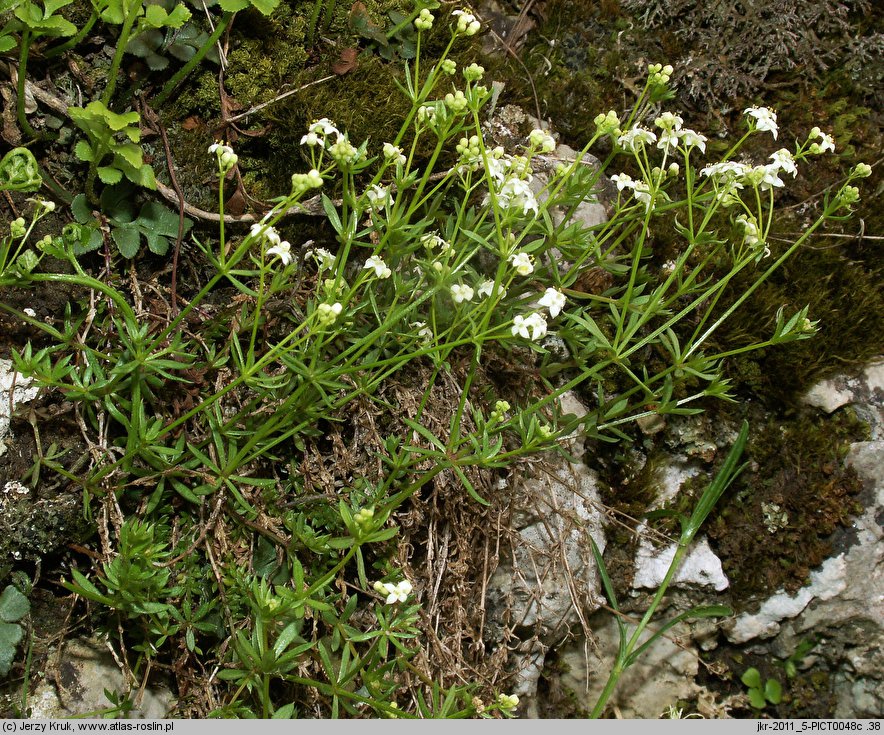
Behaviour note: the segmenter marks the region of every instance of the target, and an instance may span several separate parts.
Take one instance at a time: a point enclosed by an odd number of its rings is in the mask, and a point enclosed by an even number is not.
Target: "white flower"
[[[698,147],[704,154],[706,149],[706,144],[707,138],[701,134],[689,129],[683,129],[679,134],[687,148]]]
[[[661,131],[656,147],[662,150],[667,150],[670,148],[677,148],[680,141],[680,134],[678,130],[672,129],[665,129]]]
[[[427,326],[425,322],[417,321],[409,325],[417,329],[417,336],[426,344],[432,342],[434,336],[432,330]]]
[[[515,316],[511,330],[512,335],[535,341],[543,338],[547,332],[547,323],[544,317],[538,312],[534,312],[525,317],[519,315]]]
[[[340,138],[341,133],[328,118],[323,118],[312,123],[308,129],[308,133],[319,134],[326,136],[333,134]]]
[[[468,285],[464,284],[455,284],[451,286],[450,291],[453,299],[455,303],[460,303],[472,300],[474,293],[474,289]]]
[[[322,248],[317,248],[311,252],[318,265],[320,271],[331,269],[334,267],[336,258],[333,254],[326,249]]]
[[[765,107],[761,107],[753,106],[744,110],[744,114],[754,119],[754,129],[757,131],[764,131],[771,132],[772,136],[776,140],[778,133],[777,117],[775,112]]]
[[[544,294],[538,302],[539,305],[548,308],[551,317],[556,318],[565,306],[566,302],[566,297],[561,291],[551,288],[547,288]]]
[[[439,247],[441,255],[450,255],[453,251],[453,246],[435,232],[426,234],[421,237],[421,242],[427,249],[432,250]]]
[[[261,223],[254,223],[250,229],[250,235],[255,238],[261,239],[265,239],[273,245],[276,246],[280,245],[281,239],[277,231],[271,226]]]
[[[209,146],[208,152],[217,156],[220,167],[225,173],[233,168],[238,161],[238,157],[230,146],[217,142]]]
[[[757,166],[752,169],[750,176],[759,186],[761,191],[766,191],[772,188],[784,187],[784,183],[779,177],[780,168],[778,164],[769,164],[765,166]]]
[[[505,180],[498,193],[498,201],[505,209],[521,207],[523,214],[527,215],[529,211],[533,211],[537,215],[539,206],[527,180],[519,179],[512,176]]]
[[[760,242],[760,234],[757,226],[755,222],[741,215],[737,217],[735,221],[743,230],[743,243],[752,247]]]
[[[622,135],[618,139],[618,144],[630,151],[635,152],[643,148],[645,144],[650,144],[657,141],[657,136],[651,131],[636,126]]]
[[[412,585],[407,579],[396,584],[390,583],[376,582],[373,586],[376,591],[387,596],[385,601],[389,606],[398,602],[405,602],[413,589]]]
[[[481,25],[471,11],[458,9],[452,12],[453,16],[458,17],[457,27],[457,31],[471,37],[480,31]]]
[[[220,142],[216,142],[209,146],[208,151],[211,154],[215,154],[219,156],[219,157],[225,153],[230,154],[234,153],[233,149],[229,146]]]
[[[545,153],[551,152],[555,150],[556,146],[555,140],[552,135],[545,131],[538,129],[533,129],[529,135],[529,142],[531,146]]]
[[[377,210],[383,209],[389,202],[390,197],[388,188],[380,185],[373,185],[366,191],[366,195],[372,209]]]
[[[363,268],[365,269],[374,270],[377,277],[383,279],[389,278],[392,272],[380,256],[374,255],[367,259]]]
[[[645,204],[646,210],[651,208],[652,204],[652,199],[649,185],[643,181],[639,180],[635,182],[633,193],[635,199]]]
[[[797,167],[792,153],[783,147],[769,156],[779,168],[779,169],[785,173],[794,175],[793,177],[797,176]]]
[[[634,189],[635,183],[631,177],[625,173],[620,173],[611,177],[611,180],[617,185],[618,191],[623,191],[625,188]]]
[[[292,261],[291,246],[288,241],[282,241],[267,250],[267,254],[270,256],[278,256],[280,259],[285,267]]]
[[[526,276],[532,273],[534,269],[531,256],[528,253],[522,252],[511,254],[508,259],[513,265],[519,275]]]
[[[440,68],[445,74],[452,75],[456,73],[457,67],[456,62],[451,59],[445,59],[440,63]]]
[[[495,282],[493,280],[487,279],[480,284],[477,290],[477,295],[480,297],[491,297]]]
[[[406,157],[401,148],[390,143],[383,143],[383,154],[386,160],[392,163],[404,165],[406,162]]]
[[[819,138],[821,142],[819,143],[813,142],[807,151],[812,154],[821,154],[827,151],[835,152],[834,140],[832,136],[823,132],[816,126],[811,129],[808,139]]]
[[[330,304],[322,303],[317,306],[316,312],[319,324],[325,326],[333,324],[342,311],[342,305],[339,303]]]
[[[300,144],[302,145],[315,146],[320,144],[320,140],[318,135],[314,132],[309,132],[301,137]]]

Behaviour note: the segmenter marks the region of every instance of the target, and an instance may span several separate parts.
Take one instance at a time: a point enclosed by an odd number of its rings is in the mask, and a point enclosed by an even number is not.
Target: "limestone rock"
[[[119,713],[119,717],[135,719],[162,719],[167,717],[174,704],[173,695],[165,686],[146,686],[143,692],[127,681],[105,644],[95,639],[76,639],[64,644],[58,656],[57,673],[54,684],[47,680],[41,683],[29,699],[32,709],[31,716],[35,718],[58,719],[109,710],[114,706],[105,694],[105,690],[115,691],[122,695],[128,694],[136,706],[128,713]]]

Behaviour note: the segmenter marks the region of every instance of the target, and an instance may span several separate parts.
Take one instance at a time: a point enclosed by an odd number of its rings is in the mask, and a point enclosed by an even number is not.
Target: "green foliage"
[[[270,15],[279,4],[279,0],[218,0],[218,3],[224,12],[238,12],[250,7],[255,9],[262,14],[266,16]]]
[[[77,30],[75,25],[55,12],[71,4],[74,0],[45,0],[42,8],[29,0],[16,4],[14,14],[20,23],[22,28],[27,28],[34,38],[42,36],[49,37],[66,37],[73,36]]]
[[[368,43],[370,49],[374,51],[382,58],[389,61],[399,58],[407,60],[415,58],[417,51],[417,34],[413,24],[417,11],[407,15],[394,9],[387,12],[388,24],[376,24],[364,5],[360,3],[353,3],[348,18],[352,31]],[[438,2],[424,3],[422,7],[433,9],[438,8]]]
[[[819,639],[804,639],[798,645],[794,651],[785,659],[781,662],[787,677],[791,679],[795,678],[798,672],[798,666],[803,660],[819,643]]]
[[[736,440],[719,472],[703,492],[690,516],[679,517],[682,529],[672,561],[647,611],[630,635],[625,621],[618,615],[616,619],[620,641],[617,654],[607,682],[592,711],[592,717],[600,717],[622,674],[659,638],[676,625],[687,620],[732,615],[732,609],[719,605],[696,607],[677,615],[656,628],[648,638],[640,644],[643,632],[648,626],[700,528],[727,488],[746,466],[738,464],[749,435],[749,426],[745,421]],[[615,613],[619,609],[613,585],[608,575],[602,555],[594,540],[590,537],[593,552],[605,593]]]
[[[136,111],[118,114],[108,109],[103,102],[93,101],[84,108],[70,106],[68,113],[72,121],[87,134],[87,138],[78,142],[75,148],[77,158],[90,164],[90,172],[94,170],[104,184],[118,184],[124,176],[130,181],[147,189],[156,189],[155,176],[152,167],[143,161],[143,152],[139,143],[141,135],[139,126],[140,116]]]
[[[0,595],[0,677],[6,677],[10,670],[16,649],[23,636],[23,631],[19,623],[30,611],[30,604],[27,598],[13,586],[9,584]]]
[[[186,62],[193,58],[196,53],[208,40],[208,35],[192,23],[186,23],[174,35],[159,29],[148,29],[131,38],[126,48],[127,52],[143,59],[152,71],[165,70],[169,65],[169,57],[181,62]],[[206,58],[217,63],[218,59],[217,49],[213,47],[206,53]]]
[[[9,191],[36,192],[42,184],[42,178],[39,172],[39,167],[33,153],[27,148],[20,147],[10,150],[0,161],[0,191]]]
[[[136,35],[149,29],[179,28],[191,18],[191,13],[183,3],[166,2],[165,0],[105,0],[100,11],[100,17],[106,23],[114,25],[122,25],[128,20],[134,20],[130,35]]]
[[[150,251],[159,255],[166,255],[170,246],[170,241],[178,238],[179,226],[179,215],[155,201],[148,201],[141,206],[136,215],[135,189],[126,182],[104,188],[100,198],[100,211],[110,226],[110,234],[121,255],[130,259],[136,256],[143,240],[147,245]],[[97,249],[102,241],[98,223],[88,205],[85,195],[79,194],[70,206],[76,222],[85,227],[68,229],[68,236],[78,254]],[[192,220],[185,218],[182,234],[186,234],[192,226]]]
[[[751,706],[756,709],[762,710],[769,704],[778,705],[782,700],[782,688],[780,683],[775,679],[770,678],[764,681],[758,669],[750,666],[741,676],[741,681],[747,688],[747,692]]]
[[[218,716],[398,716],[420,717],[509,716],[518,702],[483,683],[450,676],[426,657],[427,624],[398,544],[416,541],[404,522],[411,498],[445,480],[445,496],[464,506],[502,501],[489,477],[540,451],[554,450],[574,431],[613,443],[625,438],[620,426],[650,415],[694,413],[697,400],[728,395],[720,366],[726,358],[811,334],[807,311],[781,317],[761,341],[735,346],[711,347],[710,338],[821,224],[845,208],[847,187],[828,201],[822,215],[769,265],[764,264],[766,230],[751,239],[727,217],[731,210],[762,224],[774,220],[776,200],[747,167],[739,188],[696,172],[694,145],[681,142],[669,149],[625,145],[620,131],[649,121],[668,94],[663,66],[654,67],[624,123],[605,114],[575,160],[536,176],[556,142],[538,129],[512,154],[487,139],[481,116],[492,95],[475,66],[457,76],[441,60],[407,65],[400,86],[408,103],[391,140],[354,143],[328,119],[311,124],[302,149],[309,173],[290,173],[290,188],[249,232],[197,241],[205,275],[179,308],[145,305],[110,269],[100,279],[86,272],[75,251],[92,247],[97,232],[84,197],[72,207],[80,229],[41,242],[40,253],[65,261],[68,272],[7,271],[0,285],[61,284],[94,295],[83,309],[71,307],[60,324],[29,323],[43,331],[46,344],[26,347],[15,359],[18,371],[77,404],[84,432],[106,449],[72,475],[87,497],[111,494],[124,515],[107,561],[90,574],[74,569],[68,588],[96,605],[108,629],[124,628],[124,643],[140,654],[131,665],[136,678],[158,657],[172,667],[189,660],[216,673]],[[630,636],[622,618],[620,655],[594,714],[600,713],[620,674],[650,645],[640,640],[691,542],[736,474],[749,429],[744,425],[730,454],[683,524],[673,563],[649,611]],[[142,237],[160,251],[177,231],[178,218],[145,204],[137,216],[121,174],[96,200],[122,255],[134,256]],[[135,112],[117,116],[104,106],[77,110],[99,128],[77,150],[98,172],[112,146],[138,143]],[[643,176],[622,186],[609,220],[589,228],[567,215],[592,197],[617,156]],[[296,226],[282,239],[286,219],[322,187],[322,248],[311,244]],[[510,403],[493,399],[490,364],[535,363]],[[676,228],[683,245],[669,269],[656,267],[650,236],[661,222]],[[213,145],[222,217],[227,176],[238,160],[231,147]],[[654,631],[657,637],[685,619],[727,615],[725,607],[691,609]],[[582,155],[600,143],[613,151],[604,167],[583,169]],[[570,390],[581,391],[587,414],[563,414],[559,399]],[[752,274],[747,287],[726,299],[726,288],[741,273]],[[605,274],[606,287],[585,290],[582,281],[597,271]],[[604,585],[614,607],[613,585],[596,550]],[[553,329],[564,347],[552,350],[543,338]],[[806,161],[808,142],[797,144],[794,161]],[[686,169],[683,181],[668,165],[673,157]],[[417,150],[427,150],[427,165],[417,164]]]

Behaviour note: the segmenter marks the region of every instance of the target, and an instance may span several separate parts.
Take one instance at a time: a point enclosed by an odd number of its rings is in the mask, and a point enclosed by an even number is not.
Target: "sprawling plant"
[[[78,403],[84,426],[95,434],[92,461],[77,475],[57,465],[92,498],[129,508],[130,518],[118,518],[116,555],[90,578],[78,570],[69,588],[129,621],[140,668],[153,658],[171,654],[169,641],[183,636],[183,650],[217,667],[218,714],[287,717],[307,711],[332,716],[454,716],[511,714],[518,700],[503,694],[481,700],[477,684],[440,688],[413,663],[421,647],[420,592],[391,560],[402,504],[442,473],[479,503],[488,502],[471,479],[477,470],[507,468],[524,456],[553,448],[575,430],[613,442],[623,437],[618,427],[646,415],[694,413],[699,398],[728,396],[720,365],[729,355],[809,337],[816,329],[805,310],[780,315],[768,341],[722,349],[712,339],[719,327],[826,221],[849,209],[868,166],[858,166],[808,229],[774,258],[767,249],[780,189],[801,164],[832,149],[831,137],[816,128],[792,150],[779,148],[765,161],[744,160],[740,148],[749,136],[778,136],[776,115],[762,106],[746,109],[747,131],[720,160],[705,160],[705,138],[672,112],[660,112],[672,68],[654,64],[630,114],[601,113],[583,151],[542,180],[534,169],[555,154],[556,142],[546,130],[533,130],[517,152],[490,143],[482,124],[482,110],[491,97],[478,64],[459,69],[448,53],[457,39],[481,30],[471,11],[454,11],[451,44],[430,68],[420,55],[421,39],[435,18],[426,8],[416,15],[416,56],[400,86],[412,104],[396,138],[383,144],[355,143],[328,118],[313,122],[301,137],[309,170],[292,174],[291,189],[243,238],[228,237],[224,219],[224,177],[238,162],[233,148],[219,141],[208,151],[218,163],[221,224],[217,241],[196,241],[212,273],[180,311],[159,322],[115,285],[88,273],[69,237],[49,237],[31,251],[24,222],[9,237],[0,285],[71,284],[95,294],[89,312],[70,310],[58,328],[15,312],[53,339],[50,346],[26,348],[15,360],[19,372]],[[313,512],[293,460],[323,438],[323,426],[345,423],[357,403],[388,415],[375,471],[352,477],[348,487],[325,487],[323,509]],[[536,390],[517,396],[481,396],[477,389],[490,359],[537,360]],[[323,246],[283,240],[285,218],[299,211],[313,195],[324,213],[330,239]],[[570,217],[580,203],[593,198],[611,167],[618,194],[609,220],[590,228]],[[208,529],[229,525],[241,541],[257,530],[261,538],[248,565],[239,562],[235,543],[218,559]],[[652,232],[675,227],[681,240],[678,254],[662,266],[652,258]],[[427,418],[433,393],[455,380],[454,407],[445,423]],[[406,374],[417,386],[410,406],[392,406],[383,389]],[[589,405],[585,416],[563,415],[558,399],[576,389]],[[601,168],[585,166],[581,156],[604,138],[613,149]],[[712,507],[703,506],[686,523],[686,546]],[[69,262],[69,274],[41,268],[46,255]],[[602,288],[583,288],[586,275],[602,273]],[[730,475],[723,473],[706,497],[716,499]],[[212,299],[218,293],[234,294],[221,309]],[[397,708],[408,685],[414,696]],[[639,651],[631,637],[626,658]],[[29,252],[28,268],[15,266]]]

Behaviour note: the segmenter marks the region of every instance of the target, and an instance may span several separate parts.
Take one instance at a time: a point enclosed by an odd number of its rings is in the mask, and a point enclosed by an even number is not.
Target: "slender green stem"
[[[120,36],[118,37],[115,52],[108,75],[108,82],[104,92],[101,97],[101,101],[105,106],[109,105],[114,93],[119,74],[121,62],[130,38],[131,32],[138,15],[137,8],[140,8],[142,0],[132,0],[127,3],[123,0],[126,13]]]
[[[167,81],[158,95],[152,100],[155,107],[161,106],[178,86],[202,60],[227,28],[233,16],[233,12],[225,12],[206,42],[201,46],[190,60],[175,74]]]
[[[57,45],[45,51],[43,55],[45,59],[49,59],[54,58],[75,47],[83,40],[98,20],[98,14],[94,9],[85,25],[73,36],[63,43]]]
[[[25,27],[22,32],[21,46],[20,50],[17,77],[17,94],[16,107],[18,120],[22,130],[32,139],[40,139],[39,135],[32,127],[26,117],[25,106],[26,69],[28,58],[31,36],[30,28]]]

